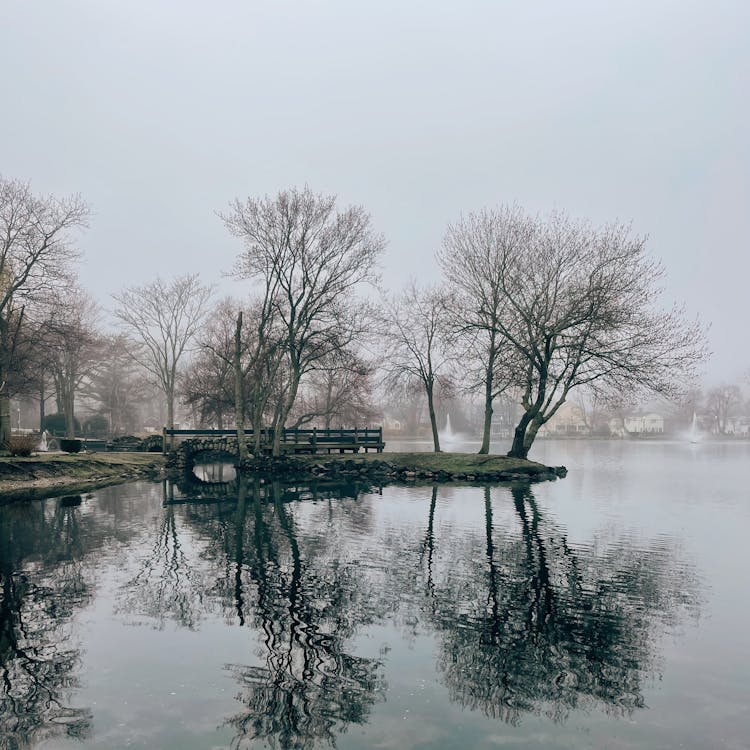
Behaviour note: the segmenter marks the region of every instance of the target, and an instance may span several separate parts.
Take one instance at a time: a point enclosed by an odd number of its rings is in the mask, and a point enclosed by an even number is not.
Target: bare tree
[[[474,217],[449,229],[438,257],[451,293],[448,297],[450,322],[455,347],[461,351],[461,359],[465,364],[464,390],[483,394],[483,435],[479,454],[489,454],[494,401],[518,380],[518,369],[524,369],[514,349],[502,332],[501,321],[507,306],[507,297],[498,281],[507,258],[517,252],[527,243],[532,232],[532,224],[517,207],[503,207],[491,216]]]
[[[164,395],[167,406],[167,427],[174,428],[174,407],[179,365],[190,344],[194,339],[206,314],[212,288],[201,283],[197,274],[177,277],[169,283],[159,279],[142,287],[131,287],[113,296],[118,305],[115,314],[123,328],[131,334],[138,345],[132,350],[132,356],[145,370]]]
[[[385,298],[380,309],[380,332],[384,346],[383,367],[385,371],[385,381],[389,386],[418,384],[426,396],[435,452],[441,451],[434,403],[436,388],[449,384],[448,370],[449,362],[445,347],[445,336],[447,321],[444,298],[436,287],[420,288],[413,280],[400,295],[392,298]]]
[[[448,228],[441,257],[443,268],[450,279],[459,279],[458,270],[476,264],[483,248],[476,238],[487,238],[497,257],[485,279],[488,290],[496,292],[500,309],[492,325],[509,347],[510,379],[521,389],[523,413],[515,430],[510,456],[526,458],[539,429],[556,413],[572,389],[582,385],[633,394],[642,390],[673,398],[706,355],[704,330],[697,322],[687,322],[681,309],[659,310],[659,283],[664,273],[661,265],[646,254],[644,239],[632,236],[629,226],[614,224],[597,230],[584,223],[571,221],[563,213],[553,213],[544,220],[530,219],[514,208],[475,213]]]
[[[135,431],[138,420],[140,406],[146,398],[147,392],[144,373],[128,353],[133,346],[124,334],[116,334],[101,338],[98,358],[91,366],[79,389],[82,397],[95,401],[99,413],[106,417],[110,434],[115,435]]]
[[[32,194],[29,184],[0,178],[0,444],[6,443],[10,435],[10,416],[8,382],[13,370],[17,339],[27,306],[48,296],[54,288],[70,278],[70,265],[77,254],[72,245],[72,231],[84,227],[88,216],[87,207],[78,195],[61,199],[50,196],[40,197]]]
[[[101,351],[101,341],[97,328],[98,317],[100,313],[98,305],[79,288],[68,289],[64,300],[60,299],[54,306],[54,310],[45,324],[44,340],[53,377],[58,403],[58,410],[65,415],[66,433],[68,437],[75,437],[75,398],[82,381],[90,372]]]
[[[196,408],[202,421],[215,424],[218,429],[224,429],[226,419],[234,413],[235,406],[232,362],[233,334],[238,305],[228,297],[217,303],[203,325],[199,339],[198,352],[184,374],[181,385],[182,400],[187,404]]]
[[[259,280],[264,287],[269,313],[277,316],[282,330],[288,377],[286,392],[277,417],[278,426],[283,427],[296,400],[301,378],[333,351],[344,347],[357,337],[359,316],[353,304],[353,294],[359,284],[374,280],[374,266],[384,246],[383,238],[371,231],[369,215],[360,207],[350,207],[340,211],[336,209],[334,196],[316,195],[307,188],[280,192],[277,196],[233,202],[229,213],[222,216],[228,229],[245,243],[245,247],[236,264],[235,273],[239,278]],[[280,430],[275,430],[274,454],[279,452]]]
[[[342,350],[333,353],[319,367],[310,373],[301,387],[302,394],[290,415],[293,420],[292,427],[301,427],[307,424],[319,423],[327,430],[335,423],[344,426],[356,427],[368,424],[379,413],[372,400],[373,386],[372,379],[373,367],[361,357],[349,350]]]
[[[716,387],[708,391],[706,398],[706,410],[712,421],[719,435],[724,435],[727,433],[728,423],[731,418],[736,415],[742,405],[742,395],[739,386],[735,385],[728,385],[724,384]]]
[[[213,411],[221,423],[224,411],[233,413],[242,459],[246,454],[244,429],[248,418],[254,429],[254,449],[256,453],[260,451],[263,423],[276,394],[279,381],[284,380],[280,371],[284,352],[275,320],[269,292],[252,300],[246,311],[238,303],[228,298],[220,303],[205,328],[200,345],[201,351],[187,376],[187,402],[201,405],[202,411]]]

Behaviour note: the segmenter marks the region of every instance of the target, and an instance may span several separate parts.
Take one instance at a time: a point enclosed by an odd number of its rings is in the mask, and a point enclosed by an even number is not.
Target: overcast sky
[[[222,278],[240,249],[214,214],[236,196],[259,195],[296,185],[339,195],[340,202],[364,204],[389,242],[382,273],[389,286],[398,287],[410,276],[437,278],[432,259],[448,221],[483,206],[516,201],[534,213],[557,207],[599,224],[617,218],[631,222],[668,269],[667,295],[712,324],[709,381],[738,378],[750,368],[748,319],[750,220],[750,1],[488,1],[228,0],[0,0],[0,174],[30,181],[37,192],[81,193],[94,210],[90,228],[80,240],[85,256],[80,279],[105,304],[120,287],[193,271],[230,293],[242,294],[241,286]]]

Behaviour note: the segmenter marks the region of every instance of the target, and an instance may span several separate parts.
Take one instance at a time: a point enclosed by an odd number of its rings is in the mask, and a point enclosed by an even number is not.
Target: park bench
[[[310,439],[310,442],[313,447],[313,452],[316,453],[325,451],[329,454],[333,452],[343,453],[349,451],[354,453],[359,452],[360,446],[354,437],[348,437],[337,435],[317,435]]]
[[[326,429],[308,428],[285,428],[282,432],[280,444],[282,452],[296,454],[325,452],[329,454],[333,452],[343,453],[348,452],[356,453],[361,450],[382,452],[385,446],[382,436],[382,428],[357,428],[353,429],[333,428]],[[169,438],[188,439],[201,437],[214,438],[231,437],[237,433],[232,429],[218,430],[202,429],[198,430],[165,428],[163,432],[165,449],[170,442]],[[264,450],[268,452],[273,441],[273,432],[265,429],[262,434]],[[252,442],[254,434],[252,430],[245,430],[248,442]]]

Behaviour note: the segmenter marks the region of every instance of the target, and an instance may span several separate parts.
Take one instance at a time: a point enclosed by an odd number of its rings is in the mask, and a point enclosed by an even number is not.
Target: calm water
[[[367,492],[356,486],[281,487],[228,484],[193,488],[140,483],[102,490],[80,498],[57,499],[0,508],[0,748],[314,748],[622,748],[747,748],[750,735],[750,610],[747,571],[750,566],[749,444],[539,442],[534,458],[570,468],[566,480],[527,487],[393,487]]]

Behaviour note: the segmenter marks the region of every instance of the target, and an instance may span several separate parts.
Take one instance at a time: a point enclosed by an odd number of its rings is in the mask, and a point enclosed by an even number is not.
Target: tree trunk
[[[441,452],[438,431],[434,406],[433,390],[433,386],[430,382],[427,386],[428,407],[431,425],[434,447],[434,452],[438,453]]]
[[[506,456],[510,457],[527,459],[528,451],[528,447],[526,447],[525,442],[527,428],[532,419],[532,417],[529,411],[525,411],[515,429],[511,449]]]
[[[75,391],[73,382],[68,381],[64,383],[63,394],[63,402],[67,438],[74,438],[76,430],[75,425],[74,407]]]
[[[256,456],[261,454],[262,450],[263,434],[263,407],[261,401],[257,396],[257,390],[256,392],[256,399],[253,405],[253,423],[254,445],[254,452]]]
[[[544,423],[544,421],[539,413],[531,422],[527,429],[524,440],[524,444],[527,456],[539,430]]]
[[[245,431],[245,413],[243,379],[243,375],[241,362],[242,342],[241,338],[242,324],[242,311],[239,311],[237,317],[234,344],[233,364],[234,368],[235,394],[235,419],[237,434],[239,462],[246,460],[248,456]]]
[[[11,433],[10,399],[4,387],[0,392],[0,447],[4,447],[10,439]]]
[[[492,399],[491,393],[489,396],[485,395],[485,406],[484,413],[483,434],[482,443],[478,452],[485,455],[489,453],[491,434],[491,428],[493,412]]]
[[[493,387],[495,352],[495,341],[493,333],[490,343],[490,349],[485,377],[485,394],[484,415],[483,434],[482,443],[478,453],[485,455],[489,453],[491,434],[491,428],[493,412]]]
[[[511,457],[526,459],[533,443],[539,430],[544,423],[544,420],[540,412],[533,410],[525,412],[514,432],[514,437],[511,449],[507,455]]]
[[[274,431],[272,456],[279,456],[281,452],[280,446],[281,438],[286,421],[296,399],[300,377],[299,373],[295,370],[292,375],[289,391]]]
[[[40,378],[39,385],[39,429],[41,433],[45,429],[44,426],[46,402],[45,391],[45,383],[43,378]]]
[[[168,429],[174,429],[174,393],[172,389],[166,393],[167,407],[167,425]],[[169,448],[171,451],[174,447],[174,435],[170,435],[169,440]]]

